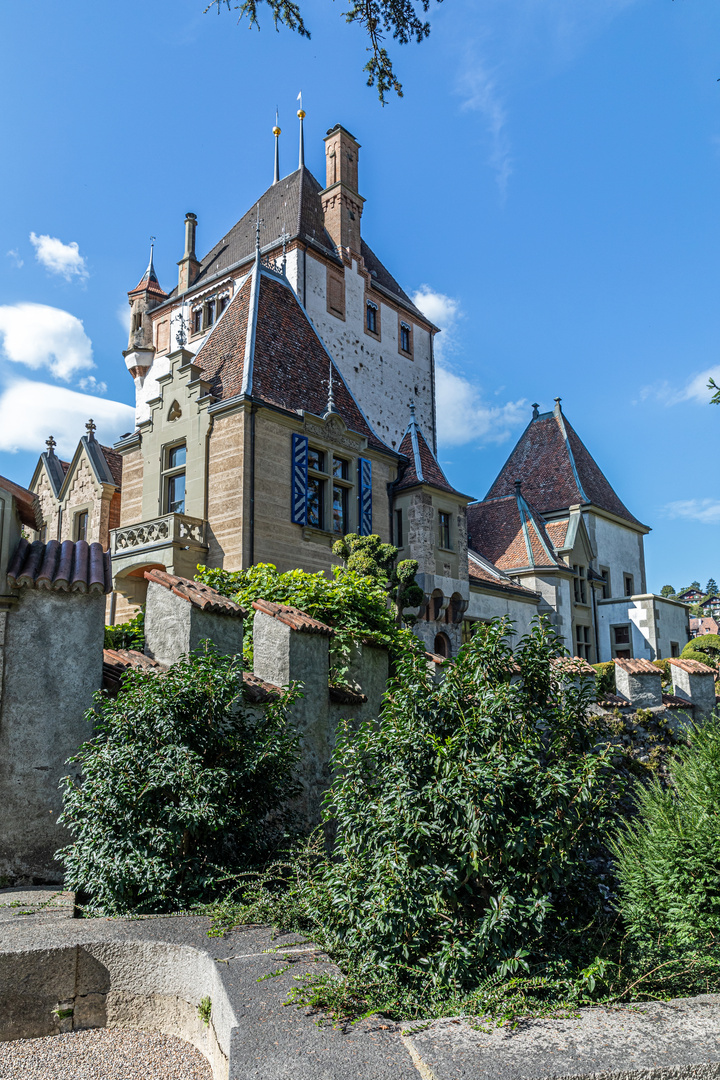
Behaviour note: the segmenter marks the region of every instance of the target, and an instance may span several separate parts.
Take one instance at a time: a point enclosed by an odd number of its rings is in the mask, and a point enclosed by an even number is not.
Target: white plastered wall
[[[529,632],[533,620],[538,613],[538,604],[531,602],[516,600],[510,594],[506,596],[470,588],[468,608],[464,614],[464,619],[487,621],[496,618],[509,617],[513,622],[513,629],[514,633],[513,642],[517,643],[522,636]]]
[[[609,661],[612,657],[611,631],[613,626],[630,623],[633,658],[653,660],[671,657],[673,643],[677,643],[680,653],[688,640],[688,608],[684,605],[653,594],[643,594],[631,597],[597,601],[597,608],[599,658],[601,662]]]
[[[644,555],[644,537],[642,533],[592,512],[584,514],[584,520],[591,540],[597,554],[596,559],[598,568],[607,567],[610,571],[611,596],[620,597],[624,595],[624,574],[633,574],[634,593],[643,594],[646,589]]]

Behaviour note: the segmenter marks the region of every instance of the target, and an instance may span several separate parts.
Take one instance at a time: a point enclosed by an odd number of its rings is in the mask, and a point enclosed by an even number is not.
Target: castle
[[[41,505],[41,538],[97,541],[112,554],[113,590],[106,610],[109,621],[124,621],[144,602],[149,570],[192,578],[198,563],[235,570],[261,561],[281,569],[330,570],[333,540],[349,532],[377,533],[419,564],[418,581],[424,593],[415,628],[430,652],[451,658],[479,621],[509,614],[521,636],[537,614],[547,614],[570,653],[590,661],[678,656],[689,636],[687,606],[647,593],[643,540],[649,530],[623,504],[564,414],[559,397],[552,412],[533,411],[528,426],[483,500],[476,501],[451,486],[437,459],[433,326],[365,241],[357,139],[339,124],[325,135],[325,187],[305,167],[301,111],[299,168],[281,179],[276,146],[274,183],[203,259],[196,255],[198,219],[187,213],[177,286],[165,293],[152,262],[129,295],[131,323],[124,363],[135,384],[136,426],[110,449],[98,443],[91,423],[71,463],[59,462],[50,439],[29,487]]]

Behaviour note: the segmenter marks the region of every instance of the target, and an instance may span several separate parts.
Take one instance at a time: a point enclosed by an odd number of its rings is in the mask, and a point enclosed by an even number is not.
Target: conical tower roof
[[[150,259],[146,270],[137,286],[128,293],[129,297],[141,292],[147,292],[156,296],[161,300],[167,299],[167,295],[160,285],[154,266],[153,257],[153,251],[154,245],[151,244]]]

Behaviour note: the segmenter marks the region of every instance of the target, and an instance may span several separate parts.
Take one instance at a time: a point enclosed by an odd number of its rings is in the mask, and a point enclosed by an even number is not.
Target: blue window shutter
[[[372,465],[369,459],[358,458],[359,470],[359,526],[360,535],[370,535],[372,531]]]
[[[291,521],[300,525],[306,525],[307,521],[308,458],[308,437],[298,434],[292,434],[292,506]]]

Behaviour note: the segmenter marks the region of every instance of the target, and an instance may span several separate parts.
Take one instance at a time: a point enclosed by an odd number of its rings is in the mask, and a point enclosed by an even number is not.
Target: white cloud
[[[80,255],[78,242],[73,241],[68,244],[63,243],[60,239],[44,234],[39,236],[31,231],[30,239],[36,250],[36,258],[49,272],[60,275],[70,282],[74,276],[82,279],[87,278],[88,274],[84,257]]]
[[[472,60],[466,61],[465,69],[459,80],[459,87],[463,100],[463,109],[477,111],[483,118],[490,140],[490,149],[489,160],[503,203],[506,197],[509,178],[512,172],[512,161],[510,141],[506,131],[507,119],[507,112],[498,88],[496,75],[491,72],[480,58],[476,56]]]
[[[436,369],[436,407],[438,422],[438,441],[441,446],[456,446],[475,441],[500,443],[506,440],[515,428],[529,420],[529,407],[525,399],[496,406],[487,405],[484,401],[480,390],[468,380],[438,365]]]
[[[652,398],[668,406],[688,401],[703,405],[707,405],[715,392],[707,387],[711,377],[716,383],[720,383],[720,365],[715,365],[691,377],[683,387],[678,387],[665,380],[657,384],[645,386],[641,391],[641,400]]]
[[[20,379],[8,384],[0,395],[0,451],[28,450],[39,453],[44,447],[45,441],[51,433],[57,440],[57,453],[68,458],[74,451],[81,435],[85,434],[85,424],[91,416],[97,425],[97,438],[106,445],[110,444],[126,431],[135,429],[135,410],[126,404],[76,392],[70,389],[24,379]]]
[[[116,312],[118,320],[127,334],[129,335],[131,324],[131,311],[130,306],[126,303],[122,303]]]
[[[79,389],[86,393],[106,394],[107,390],[107,384],[103,381],[97,380],[94,376],[90,375],[79,380],[78,385]]]
[[[14,305],[0,306],[0,343],[4,357],[11,362],[23,364],[33,369],[48,368],[55,377],[68,380],[75,372],[93,367],[92,345],[84,330],[82,321],[64,310],[36,303],[19,303]]]
[[[452,331],[458,319],[462,317],[460,305],[457,300],[433,289],[424,283],[415,292],[412,297],[413,302],[443,333],[435,339],[435,355],[440,361],[453,348],[453,342]]]
[[[687,519],[697,521],[703,524],[715,525],[720,523],[720,500],[707,498],[671,502],[664,507],[670,517]]]
[[[24,264],[24,260],[20,256],[20,252],[16,249],[11,249],[6,252],[7,257],[11,258],[17,268],[22,268]]]

